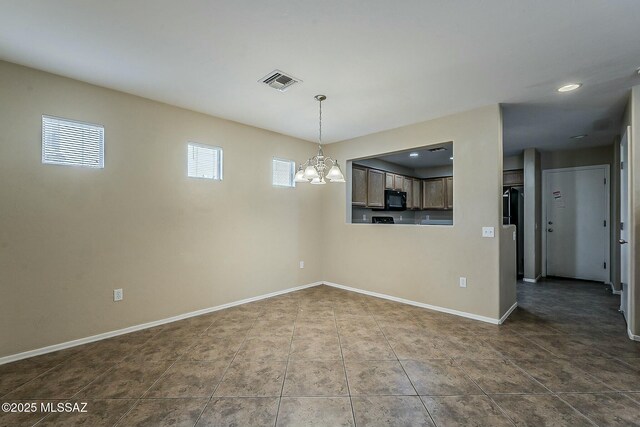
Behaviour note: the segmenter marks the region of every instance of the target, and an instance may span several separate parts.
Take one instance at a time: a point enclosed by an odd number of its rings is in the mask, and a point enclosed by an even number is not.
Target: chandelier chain
[[[322,145],[322,100],[319,100],[319,145]]]

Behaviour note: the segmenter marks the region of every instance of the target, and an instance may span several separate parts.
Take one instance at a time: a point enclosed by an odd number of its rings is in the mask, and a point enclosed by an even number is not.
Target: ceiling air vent
[[[286,74],[279,70],[275,70],[259,81],[261,81],[271,87],[279,91],[283,92],[293,85],[297,83],[301,82],[301,80]]]

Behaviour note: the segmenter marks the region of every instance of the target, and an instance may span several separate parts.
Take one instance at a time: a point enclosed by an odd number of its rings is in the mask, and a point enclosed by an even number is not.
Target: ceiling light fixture
[[[452,156],[451,155],[450,160],[453,160],[455,158]]]
[[[310,182],[311,184],[320,185],[326,184],[325,177],[332,182],[345,182],[344,176],[339,166],[338,162],[330,157],[324,155],[322,147],[322,101],[326,100],[326,96],[322,95],[316,95],[315,98],[319,103],[319,141],[318,154],[300,165],[295,175],[295,182]]]
[[[411,157],[418,157],[419,155],[419,153],[415,152],[413,152],[408,155]]]
[[[572,83],[565,85],[558,88],[557,91],[560,92],[569,92],[577,89],[581,87],[582,85],[582,83]]]
[[[569,138],[572,139],[577,140],[585,138],[588,135],[586,134],[579,134],[581,135],[576,135]]]

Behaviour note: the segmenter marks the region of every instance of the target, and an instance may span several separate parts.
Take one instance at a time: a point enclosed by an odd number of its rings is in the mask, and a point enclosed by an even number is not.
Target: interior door
[[[629,177],[628,150],[629,143],[630,127],[627,127],[626,131],[621,140],[620,145],[620,158],[621,162],[620,177],[620,238],[619,242],[620,246],[620,269],[622,289],[620,310],[622,311],[626,319],[628,315],[630,264],[629,244],[630,238],[629,227],[629,195],[628,191]]]
[[[609,231],[607,191],[608,182],[606,165],[590,167],[549,170],[545,171],[546,241],[546,261],[547,275],[605,282],[609,279],[608,253]]]

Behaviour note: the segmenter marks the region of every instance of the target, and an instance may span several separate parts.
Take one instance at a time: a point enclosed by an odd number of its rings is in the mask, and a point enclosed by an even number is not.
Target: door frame
[[[633,181],[631,160],[631,152],[632,148],[631,144],[632,130],[631,126],[627,126],[619,142],[620,146],[626,136],[626,158],[620,158],[620,161],[626,170],[627,178],[626,183],[626,199],[627,203],[626,210],[626,221],[625,225],[627,233],[628,256],[627,269],[627,283],[622,282],[623,271],[622,258],[622,254],[618,260],[620,271],[620,281],[622,286],[626,287],[625,301],[621,300],[621,309],[627,323],[629,337],[633,339],[629,324],[634,307],[632,302],[635,297],[634,269],[632,267],[635,254],[633,242],[634,236],[633,211],[632,205],[633,197],[632,191]],[[622,202],[623,198],[622,189],[623,185],[621,178],[619,187],[620,195],[620,222],[622,219]],[[622,307],[623,302],[626,302],[626,307]],[[623,288],[622,292],[625,292]]]
[[[604,261],[607,263],[608,277],[605,283],[611,285],[611,231],[610,190],[611,186],[610,171],[610,164],[602,164],[600,165],[594,165],[575,167],[548,169],[542,171],[542,184],[541,192],[542,196],[541,229],[541,254],[542,258],[541,273],[542,277],[547,277],[547,234],[546,230],[547,226],[547,204],[545,191],[549,173],[598,169],[604,169],[605,175],[607,182],[605,186],[605,219],[607,224],[606,229],[605,249],[606,257]]]

